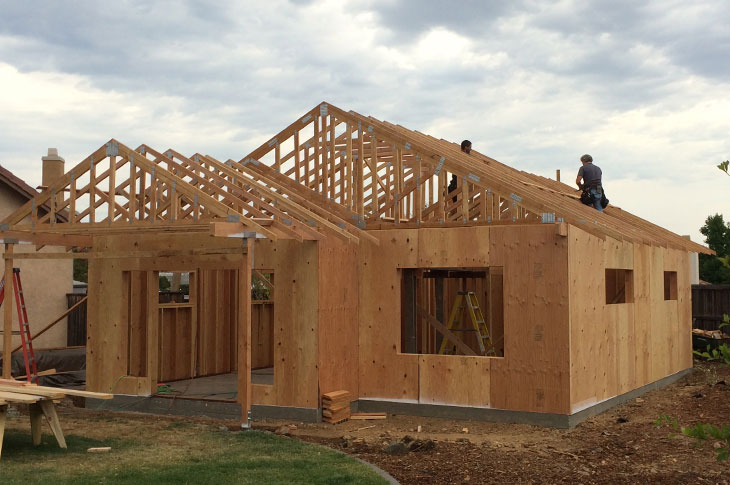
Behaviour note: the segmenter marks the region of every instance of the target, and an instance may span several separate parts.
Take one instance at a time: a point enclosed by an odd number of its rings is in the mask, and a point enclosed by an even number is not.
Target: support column
[[[241,405],[242,415],[242,427],[246,428],[250,427],[249,416],[252,402],[251,375],[251,279],[254,248],[254,239],[245,239],[246,245],[246,253],[241,267],[239,271],[239,290],[237,360],[238,378],[238,401]]]
[[[151,394],[157,393],[157,385],[159,377],[159,282],[159,271],[146,271],[147,284],[146,305],[147,314],[146,318],[147,322],[147,375],[151,384]]]
[[[5,244],[5,269],[4,273],[5,281],[4,295],[3,332],[3,366],[2,375],[4,379],[11,379],[12,357],[11,359],[12,349],[12,311],[14,303],[13,280],[13,261],[12,257],[14,245],[10,244]]]

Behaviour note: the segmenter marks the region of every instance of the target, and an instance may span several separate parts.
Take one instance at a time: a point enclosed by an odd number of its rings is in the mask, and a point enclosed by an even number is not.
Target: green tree
[[[88,283],[88,259],[73,259],[73,280]]]
[[[720,163],[717,167],[728,175],[730,176],[729,168],[730,162],[730,161],[726,160],[726,161]]]
[[[730,284],[730,269],[724,264],[724,260],[730,253],[730,224],[726,223],[721,214],[715,214],[707,218],[700,231],[705,237],[705,242],[710,248],[716,252],[717,256],[700,254],[700,278],[705,281],[716,284]]]

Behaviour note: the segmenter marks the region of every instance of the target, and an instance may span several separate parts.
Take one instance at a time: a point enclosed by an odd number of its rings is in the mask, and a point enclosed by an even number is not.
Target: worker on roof
[[[588,154],[584,154],[580,159],[582,163],[577,175],[576,182],[578,188],[582,191],[581,200],[584,204],[592,206],[601,213],[608,203],[603,190],[602,183],[602,171],[598,166],[593,164],[593,160],[592,156]]]
[[[456,191],[458,187],[458,178],[456,174],[452,174],[451,180],[448,186],[448,193]],[[467,154],[470,154],[471,149],[472,145],[471,141],[465,139],[461,143],[461,151]],[[452,197],[453,202],[456,202],[457,198],[456,196]]]
[[[472,142],[466,139],[461,142],[461,150],[467,154],[471,154],[470,153],[472,146]]]

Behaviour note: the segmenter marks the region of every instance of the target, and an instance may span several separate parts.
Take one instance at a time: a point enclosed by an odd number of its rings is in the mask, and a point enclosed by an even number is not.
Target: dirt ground
[[[297,425],[290,433],[295,438],[324,445],[358,457],[385,470],[403,484],[492,483],[552,483],[563,482],[593,484],[642,483],[711,483],[730,484],[730,461],[717,462],[713,441],[697,448],[693,439],[681,435],[670,438],[671,428],[654,426],[659,415],[666,414],[677,420],[680,426],[690,426],[700,422],[718,425],[730,424],[730,366],[714,363],[697,363],[694,372],[668,387],[656,390],[586,421],[571,430],[561,430],[534,426],[389,415],[385,421],[349,421],[335,425],[272,420],[254,422],[254,427],[272,431],[284,425]],[[142,429],[159,437],[159,446],[187,439],[179,429],[210,429],[228,431],[240,430],[240,423],[210,419],[109,412],[75,408],[66,403],[59,408],[62,426],[67,434],[78,434],[103,441],[111,439],[134,439]],[[397,455],[384,452],[387,445],[408,436],[423,442],[433,441],[433,448]],[[28,427],[26,420],[13,420],[14,426]]]
[[[570,430],[559,430],[532,426],[390,415],[383,421],[349,421],[335,425],[291,423],[284,421],[266,421],[257,423],[258,427],[273,427],[285,424],[297,424],[292,435],[304,440],[319,443],[353,455],[379,466],[404,484],[445,483],[552,483],[567,481],[573,483],[730,483],[730,461],[717,462],[715,448],[720,443],[709,442],[698,448],[693,439],[683,436],[670,437],[671,428],[654,426],[658,416],[664,413],[678,420],[680,426],[689,426],[701,422],[717,425],[730,424],[730,366],[713,363],[697,363],[694,372],[676,383],[643,396],[588,420]],[[433,440],[434,449],[395,455],[384,452],[386,445],[405,436],[420,440]]]

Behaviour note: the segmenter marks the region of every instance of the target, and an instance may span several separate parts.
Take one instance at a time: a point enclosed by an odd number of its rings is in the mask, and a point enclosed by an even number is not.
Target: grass
[[[110,421],[104,431],[98,428],[102,420],[62,419],[62,424],[68,421],[75,434],[66,434],[68,450],[59,449],[52,435],[43,435],[42,446],[32,447],[29,431],[20,427],[6,429],[0,464],[0,484],[55,483],[94,484],[185,483],[216,484],[227,483],[264,483],[377,484],[386,483],[375,472],[349,457],[325,448],[259,431],[237,432],[223,432],[211,425],[164,420],[154,423],[145,420],[125,419],[118,422]],[[87,454],[88,447],[112,446],[111,453]],[[23,420],[14,419],[14,424]]]

